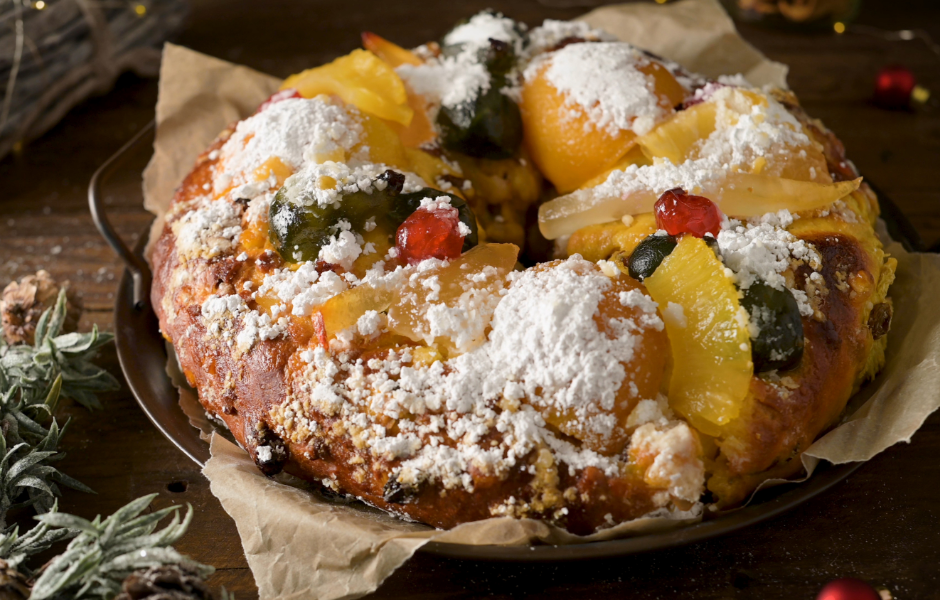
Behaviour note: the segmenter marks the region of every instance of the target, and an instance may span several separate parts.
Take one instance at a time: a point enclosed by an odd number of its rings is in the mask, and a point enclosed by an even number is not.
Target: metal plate
[[[864,463],[854,463],[837,466],[821,463],[809,480],[801,484],[788,484],[761,491],[748,507],[712,515],[700,523],[670,531],[623,539],[564,546],[541,545],[521,546],[474,546],[431,542],[421,548],[420,552],[454,558],[491,561],[526,562],[582,560],[635,554],[676,547],[725,535],[776,516],[809,500],[846,478]],[[133,394],[143,410],[158,429],[182,451],[201,466],[209,459],[209,449],[180,407],[178,401],[179,395],[166,372],[167,357],[164,339],[159,332],[158,321],[148,302],[135,303],[135,280],[130,270],[125,270],[118,289],[115,311],[116,347],[121,367]],[[913,227],[890,200],[879,193],[883,216],[893,237],[912,250],[920,250],[922,245]],[[141,256],[147,237],[145,231],[133,252],[137,257]],[[97,191],[93,188],[91,202]]]

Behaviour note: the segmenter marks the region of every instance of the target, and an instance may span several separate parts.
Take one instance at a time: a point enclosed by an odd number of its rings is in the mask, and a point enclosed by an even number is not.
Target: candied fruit
[[[293,88],[286,88],[274,93],[257,108],[256,114],[265,110],[272,105],[285,100],[304,97],[299,92],[299,91]]]
[[[505,277],[515,266],[520,249],[512,244],[491,244],[478,245],[449,263],[416,273],[400,292],[398,300],[391,304],[388,311],[389,329],[394,333],[436,348],[446,357],[470,351],[485,341],[490,316],[495,305],[490,300],[500,298],[499,292],[506,284]],[[464,313],[461,326],[442,332],[434,327],[431,312],[434,306]]]
[[[417,210],[400,225],[396,234],[396,244],[400,258],[410,264],[415,264],[429,258],[435,258],[443,260],[451,260],[460,256],[465,235],[461,233],[460,221],[457,209],[450,207],[440,207],[438,208],[421,208]]]
[[[628,273],[630,277],[638,281],[642,281],[653,274],[662,262],[677,246],[677,239],[670,235],[651,235],[637,245],[630,257],[628,265]]]
[[[752,353],[746,313],[742,314],[738,290],[725,272],[725,267],[703,240],[692,236],[684,236],[651,276],[644,279],[644,285],[662,312],[672,352],[672,368],[668,394],[670,406],[701,432],[714,436],[720,435],[723,427],[738,416],[749,389],[753,373]]]
[[[715,204],[705,197],[688,194],[680,188],[674,188],[663,193],[655,204],[654,209],[657,225],[672,236],[676,236],[687,232],[702,239],[707,232],[716,237],[721,228],[721,213]]]

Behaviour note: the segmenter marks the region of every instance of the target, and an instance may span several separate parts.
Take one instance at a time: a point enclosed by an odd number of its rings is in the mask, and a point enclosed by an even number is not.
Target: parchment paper
[[[651,516],[582,538],[537,521],[501,518],[463,525],[449,531],[437,531],[422,525],[404,522],[364,505],[326,498],[291,477],[264,478],[243,450],[214,433],[211,442],[212,457],[204,469],[213,491],[235,522],[262,598],[355,598],[372,591],[421,546],[432,539],[451,543],[521,545],[536,539],[559,545],[647,533],[694,523],[701,515],[692,512],[674,520]],[[809,473],[820,459],[836,463],[866,460],[895,443],[908,440],[930,414],[940,406],[940,309],[930,302],[940,296],[940,255],[908,254],[899,244],[890,243],[886,250],[899,260],[897,279],[891,290],[895,311],[885,369],[851,404],[861,406],[849,419],[816,442],[802,456]],[[279,86],[278,79],[179,47],[166,45],[161,72],[154,156],[144,175],[145,206],[158,217],[152,232],[158,234],[174,191],[201,152],[227,124],[248,115]],[[685,0],[667,5],[633,4],[608,7],[589,12],[583,19],[630,42],[709,76],[743,73],[754,85],[785,86],[786,67],[768,60],[739,37],[717,0]],[[197,420],[191,395],[183,394],[189,414]]]

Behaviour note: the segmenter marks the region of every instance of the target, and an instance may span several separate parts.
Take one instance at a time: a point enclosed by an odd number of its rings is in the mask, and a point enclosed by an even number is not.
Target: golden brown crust
[[[745,499],[752,489],[766,478],[792,476],[803,468],[798,456],[824,431],[836,423],[853,391],[857,378],[869,355],[873,341],[863,316],[875,290],[874,281],[878,271],[857,239],[844,235],[817,233],[800,237],[815,246],[824,259],[822,272],[828,291],[819,310],[827,317],[822,321],[812,318],[803,318],[805,342],[803,359],[796,369],[783,373],[774,381],[759,377],[754,378],[742,418],[737,422],[733,433],[722,445],[709,487],[721,500],[721,505],[733,505]],[[841,285],[842,280],[856,284]]]

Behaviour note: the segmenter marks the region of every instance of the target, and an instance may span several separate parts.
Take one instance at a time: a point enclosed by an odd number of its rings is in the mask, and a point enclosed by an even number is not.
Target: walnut
[[[34,275],[27,276],[18,281],[11,282],[3,291],[0,301],[0,316],[3,336],[8,344],[33,344],[36,326],[43,312],[54,307],[60,291],[64,286],[68,291],[68,281],[61,286],[44,270],[40,270]],[[67,294],[66,317],[63,332],[76,331],[82,308],[79,299],[69,290]]]

